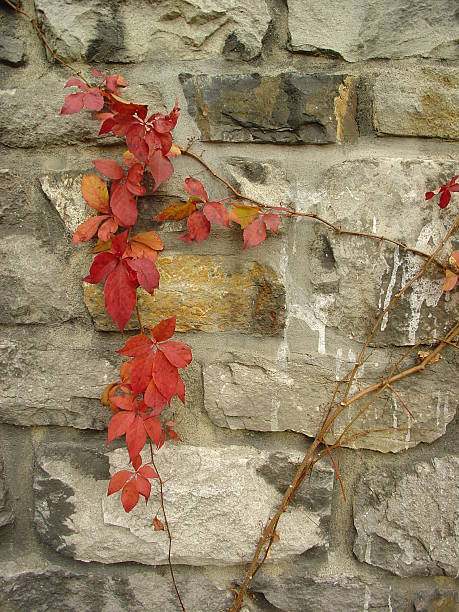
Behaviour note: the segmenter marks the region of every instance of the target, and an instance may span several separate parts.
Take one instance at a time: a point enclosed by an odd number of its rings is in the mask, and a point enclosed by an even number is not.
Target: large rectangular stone
[[[373,108],[375,129],[381,134],[408,136],[415,136],[459,140],[459,70],[451,68],[431,68],[425,67],[420,70],[412,70],[394,74],[387,72],[377,77],[374,87],[374,103]]]
[[[259,536],[260,521],[264,522],[280,501],[279,480],[270,468],[271,453],[244,446],[232,446],[224,448],[209,448],[167,443],[156,455],[155,461],[162,478],[166,481],[164,498],[169,522],[173,535],[172,562],[196,566],[237,564],[249,561]],[[128,468],[129,457],[124,449],[118,449],[105,456],[96,451],[69,444],[54,444],[40,447],[37,453],[34,486],[35,498],[35,523],[41,537],[60,553],[87,562],[116,563],[130,561],[151,565],[167,565],[168,543],[167,533],[153,531],[152,520],[161,504],[158,483],[152,480],[152,492],[147,507],[142,501],[128,514],[124,513],[119,494],[107,497],[109,458],[112,472]],[[325,548],[328,543],[328,531],[333,485],[333,468],[325,463],[314,471],[310,496],[282,516],[278,528],[280,539],[272,548],[272,559],[278,559],[299,555],[314,548]],[[282,464],[299,465],[301,454],[281,453],[277,460]],[[144,462],[149,461],[149,451],[143,454]]]
[[[158,321],[174,314],[177,318],[177,331],[188,331],[193,330],[211,332],[234,331],[251,334],[274,335],[280,333],[284,324],[285,291],[274,271],[268,266],[252,262],[243,262],[237,257],[184,255],[178,254],[158,257],[157,264],[160,275],[160,287],[152,296],[142,289],[138,289],[139,305],[142,321],[145,325],[154,326]],[[119,330],[105,312],[103,285],[84,284],[84,299],[97,329],[106,331]],[[125,329],[137,329],[139,324],[134,314]]]
[[[306,3],[302,0],[288,0],[288,24],[291,37],[290,47],[293,51],[337,55],[350,62],[376,58],[400,58],[417,56],[444,59],[454,59],[458,57],[457,44],[459,29],[455,12],[455,3],[450,0],[387,0],[383,3],[378,0],[310,0]]]
[[[194,117],[201,132],[202,139],[208,141],[275,143],[280,144],[323,144],[355,138],[358,133],[355,117],[356,103],[355,78],[344,75],[293,73],[282,73],[271,76],[255,73],[251,75],[221,75],[217,76],[181,74],[180,78],[188,104],[189,113]]]
[[[81,0],[77,2],[68,2],[64,0],[36,0],[35,4],[39,21],[52,42],[54,48],[60,56],[69,60],[81,60],[105,62],[137,62],[167,58],[178,59],[214,58],[218,54],[233,55],[248,60],[257,56],[261,53],[262,40],[268,29],[270,16],[265,0],[254,0],[249,3],[239,0],[210,0],[195,2],[180,0],[171,3],[167,0],[130,0],[119,3],[108,3],[102,0]]]

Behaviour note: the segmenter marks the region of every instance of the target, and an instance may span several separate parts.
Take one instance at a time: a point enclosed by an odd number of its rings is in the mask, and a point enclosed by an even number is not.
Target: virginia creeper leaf
[[[257,218],[260,212],[260,208],[256,207],[240,205],[233,205],[230,211],[229,216],[230,220],[234,221],[240,225],[242,229],[244,229]]]
[[[180,237],[180,239],[186,242],[194,241],[199,242],[203,241],[208,237],[210,230],[210,223],[201,210],[199,210],[189,215],[187,223],[187,228],[188,230],[186,235]]]
[[[157,149],[150,155],[148,162],[149,167],[152,175],[155,181],[155,185],[154,190],[158,189],[160,185],[170,179],[173,173],[173,167],[171,163],[168,158],[164,156],[161,150]]]
[[[128,265],[136,272],[139,284],[150,294],[157,288],[159,287],[159,273],[154,263],[149,258],[142,258],[140,259],[130,259]]]
[[[157,473],[152,467],[147,465],[148,466],[142,466],[138,471],[140,474],[146,478],[153,479],[151,478],[155,479],[159,477]]]
[[[136,302],[136,286],[129,275],[123,262],[121,260],[114,270],[107,276],[104,289],[105,304],[108,314],[117,325],[122,333],[134,309]],[[103,253],[98,256],[106,254]]]
[[[132,479],[126,484],[122,490],[121,497],[122,504],[126,512],[129,513],[136,505],[138,501],[139,497],[139,493],[136,486],[134,479]]]
[[[110,217],[107,215],[103,215],[101,216],[94,216],[89,218],[78,226],[73,235],[72,240],[73,244],[77,244],[83,241],[88,241],[94,236],[98,229],[101,223]]]
[[[151,340],[147,335],[143,334],[139,334],[128,339],[124,346],[116,352],[129,357],[138,357],[144,355],[151,350],[153,344]]]
[[[156,517],[155,516],[152,522],[154,529],[154,531],[164,531],[164,526],[161,520],[160,520]]]
[[[133,236],[131,240],[145,245],[151,249],[158,251],[164,248],[163,242],[162,241],[156,232],[152,231],[146,232],[141,232]]]
[[[173,335],[175,331],[176,323],[176,317],[174,316],[163,320],[152,329],[152,335],[157,342],[162,342],[170,339]]]
[[[110,480],[107,495],[110,495],[120,490],[124,486],[126,482],[133,474],[133,473],[127,470],[121,470],[113,475]]]
[[[180,342],[172,341],[168,341],[158,345],[158,349],[162,351],[170,363],[174,366],[178,368],[184,368],[192,361],[192,356],[190,348],[185,344]]]
[[[144,447],[147,437],[147,433],[144,426],[144,422],[141,416],[137,414],[133,422],[126,431],[126,443],[131,461],[137,456]]]
[[[153,379],[158,390],[166,399],[169,403],[175,392],[178,378],[178,372],[177,367],[173,366],[161,351],[157,351],[153,366]]]
[[[124,411],[116,414],[111,418],[108,428],[107,443],[108,444],[118,437],[126,433],[128,429],[133,423],[136,416],[133,412],[128,412]]]
[[[115,215],[120,221],[123,226],[130,227],[134,225],[137,219],[137,203],[135,198],[127,188],[126,183],[121,183],[112,186],[110,202],[112,210]]]
[[[140,495],[144,495],[146,502],[148,502],[151,490],[151,486],[150,482],[141,475],[137,475],[136,482],[136,487]]]
[[[151,440],[157,445],[160,441],[162,429],[160,420],[156,416],[152,416],[144,420],[144,426]]]
[[[207,202],[208,198],[207,194],[201,182],[197,179],[190,177],[185,180],[184,188],[189,194]]]
[[[262,215],[262,219],[266,225],[268,227],[275,233],[277,234],[280,222],[280,216],[275,214],[269,213]]]
[[[244,239],[244,244],[243,249],[246,249],[248,247],[252,247],[257,245],[264,241],[266,237],[266,228],[265,224],[261,218],[256,219],[244,229],[243,235]]]
[[[83,279],[83,280],[92,284],[97,284],[104,281],[110,273],[114,270],[117,265],[117,258],[111,253],[104,253],[97,254],[91,265],[89,275]]]
[[[65,115],[76,113],[82,110],[84,105],[84,93],[79,92],[77,93],[71,94],[66,97],[63,105],[61,109],[60,114]]]
[[[123,169],[116,161],[108,159],[100,159],[93,162],[96,168],[105,176],[110,179],[114,180],[118,180],[124,178],[125,174]]]
[[[196,202],[189,199],[186,203],[180,204],[174,204],[166,208],[153,218],[153,220],[158,221],[167,221],[172,220],[174,221],[181,220],[187,217],[191,214],[196,210]]]
[[[82,176],[82,194],[87,203],[94,209],[100,212],[108,213],[110,212],[109,205],[109,196],[106,182],[97,175],[95,174],[91,174]]]
[[[219,202],[207,202],[203,209],[204,214],[209,221],[218,225],[226,227],[229,227],[229,214],[225,206]]]

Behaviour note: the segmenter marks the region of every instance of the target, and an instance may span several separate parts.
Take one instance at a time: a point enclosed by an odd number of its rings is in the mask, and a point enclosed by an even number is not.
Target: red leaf
[[[132,395],[127,396],[126,395],[122,396],[114,396],[111,401],[119,408],[126,411],[137,411],[137,403],[134,399]]]
[[[176,324],[176,318],[174,315],[173,317],[163,320],[158,324],[151,330],[152,335],[157,342],[161,342],[170,339],[174,335]]]
[[[143,334],[139,334],[129,339],[122,348],[117,351],[119,353],[126,356],[133,357],[138,357],[143,355],[151,349],[153,345],[151,339],[147,335]]]
[[[450,201],[451,197],[451,194],[449,190],[446,190],[441,193],[440,200],[438,206],[442,209],[446,208],[446,207]]]
[[[135,198],[131,192],[127,188],[126,183],[119,183],[119,184],[112,186],[110,202],[111,208],[116,217],[120,220],[121,224],[126,227],[131,227],[136,223],[137,217],[137,203]]]
[[[210,231],[210,224],[208,220],[205,216],[202,211],[199,210],[191,214],[188,219],[187,224],[188,233],[180,237],[180,239],[186,242],[193,241],[200,242],[206,239]]]
[[[128,482],[124,487],[122,491],[121,498],[122,503],[125,511],[128,513],[135,507],[138,501],[139,497],[139,493],[137,489],[134,479]]]
[[[184,189],[191,195],[197,197],[206,202],[208,201],[208,196],[201,182],[197,179],[190,177],[185,180]]]
[[[156,416],[152,416],[144,420],[144,426],[151,440],[158,446],[160,440],[162,429],[160,420]]]
[[[162,522],[156,517],[155,517],[152,522],[152,523],[154,527],[154,531],[164,531],[164,526]]]
[[[151,485],[149,481],[141,475],[137,475],[136,482],[136,487],[139,493],[145,497],[146,502],[148,502],[151,490]]]
[[[154,415],[160,414],[164,408],[167,403],[167,399],[161,394],[155,384],[154,380],[151,380],[144,394],[144,401],[147,406],[152,409]]]
[[[119,262],[115,269],[107,276],[104,289],[105,304],[108,314],[117,325],[122,332],[131,315],[136,303],[136,286],[131,279],[123,262]]]
[[[150,295],[155,289],[159,287],[159,273],[154,263],[149,258],[141,258],[139,259],[132,259],[128,261],[128,265],[136,272],[139,283]]]
[[[126,433],[127,429],[133,424],[136,415],[132,412],[119,412],[112,417],[109,424],[108,428],[107,443],[108,444],[118,437]]]
[[[149,153],[149,149],[145,139],[145,127],[139,123],[135,123],[126,131],[126,143],[129,149],[138,160],[143,164],[147,162]]]
[[[173,341],[169,341],[158,345],[158,349],[160,349],[165,355],[169,362],[173,365],[178,368],[184,368],[192,361],[192,356],[190,348],[186,344],[179,342]]]
[[[135,163],[129,168],[127,176],[127,188],[135,195],[143,196],[146,190],[145,187],[140,185],[143,175],[144,169],[141,164]]]
[[[125,174],[123,169],[116,161],[108,159],[100,159],[93,162],[96,168],[109,179],[116,180],[124,178]]]
[[[117,267],[117,258],[111,253],[99,253],[94,259],[90,269],[89,275],[84,278],[83,280],[92,284],[97,284],[106,280],[107,276]]]
[[[73,244],[77,244],[83,241],[88,241],[94,236],[102,222],[110,216],[107,215],[100,216],[94,216],[89,218],[78,226],[74,233],[72,240]]]
[[[126,442],[129,454],[131,461],[140,453],[144,446],[147,438],[147,433],[144,426],[144,422],[141,416],[137,415],[133,423],[131,424],[126,433]]]
[[[425,200],[428,200],[434,197],[435,195],[435,193],[431,191],[425,193]]]
[[[84,93],[79,92],[77,93],[71,94],[65,98],[64,103],[61,109],[60,114],[65,115],[73,114],[82,110],[84,105]]]
[[[154,357],[153,350],[148,353],[140,357],[137,357],[133,363],[130,374],[130,380],[134,395],[137,395],[145,391],[152,377],[152,372]]]
[[[158,390],[166,399],[169,403],[176,390],[178,376],[178,371],[176,367],[172,365],[161,351],[157,351],[153,366],[153,379]]]
[[[88,87],[87,86],[84,82],[80,80],[75,77],[71,77],[66,83],[63,88],[70,87],[77,87],[83,91],[87,91]]]
[[[104,105],[104,99],[100,92],[97,88],[90,88],[87,93],[83,94],[84,98],[84,105],[87,110],[92,111],[98,111],[102,109]]]
[[[148,162],[151,173],[155,181],[155,190],[159,188],[162,183],[167,181],[172,176],[173,172],[173,167],[171,163],[168,158],[164,156],[160,149],[156,149],[150,156]]]
[[[114,474],[110,480],[107,495],[110,495],[120,490],[131,476],[133,476],[133,473],[127,470],[123,470]]]
[[[243,232],[244,240],[244,244],[243,248],[252,247],[257,245],[264,241],[266,237],[266,227],[262,219],[258,218],[246,227]]]
[[[185,386],[182,380],[179,375],[178,379],[175,394],[182,402],[184,405],[185,403]]]
[[[112,217],[108,218],[100,227],[98,233],[98,238],[103,242],[108,242],[113,235],[118,229],[118,222]]]
[[[207,218],[211,223],[215,223],[224,227],[229,227],[229,216],[228,212],[221,202],[208,202],[204,207],[203,211]]]
[[[275,233],[277,234],[280,222],[280,218],[279,215],[269,213],[262,215],[262,219],[266,225],[268,227]]]
[[[141,232],[137,234],[132,237],[132,242],[140,243],[154,250],[158,251],[163,249],[164,247],[163,243],[159,236],[153,231],[149,231],[147,232]]]
[[[138,471],[140,474],[146,478],[153,479],[159,478],[159,476],[155,470],[150,466],[142,466]]]
[[[139,455],[132,460],[132,464],[135,470],[137,471],[141,465],[142,463],[142,459],[140,455]]]
[[[122,258],[124,254],[126,249],[127,241],[128,229],[127,231],[122,232],[114,237],[111,243],[110,248],[110,252],[119,258]]]

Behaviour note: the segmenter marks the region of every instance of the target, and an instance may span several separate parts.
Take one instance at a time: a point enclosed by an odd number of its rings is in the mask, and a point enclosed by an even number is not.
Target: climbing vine
[[[123,139],[127,148],[121,159],[98,159],[94,161],[95,172],[83,176],[81,188],[84,200],[95,213],[78,226],[73,236],[75,246],[98,237],[93,250],[94,258],[84,282],[103,285],[105,305],[108,314],[122,334],[133,313],[137,317],[140,333],[127,339],[117,352],[124,357],[118,380],[111,382],[102,393],[102,403],[111,413],[106,444],[124,436],[131,466],[117,472],[110,479],[107,495],[119,493],[123,509],[129,514],[142,497],[148,502],[153,481],[159,481],[163,522],[156,514],[151,521],[155,531],[166,530],[169,538],[169,568],[180,606],[185,610],[175,578],[171,560],[172,537],[164,501],[164,482],[155,465],[155,454],[167,440],[180,441],[176,422],[169,420],[167,409],[174,397],[185,403],[186,388],[180,374],[192,362],[192,352],[186,344],[173,339],[176,327],[175,313],[150,328],[143,324],[137,300],[139,286],[152,295],[162,282],[155,262],[164,247],[161,237],[153,230],[134,233],[138,215],[139,199],[147,195],[147,184],[153,183],[152,195],[173,176],[173,160],[182,155],[194,159],[227,188],[230,195],[213,200],[202,182],[191,176],[184,181],[182,201],[167,207],[152,219],[156,222],[186,220],[186,232],[178,238],[185,243],[206,241],[214,225],[242,233],[244,249],[261,244],[269,231],[277,235],[282,218],[303,217],[325,225],[340,236],[354,236],[393,244],[426,260],[421,270],[399,290],[376,319],[350,372],[337,383],[318,432],[276,511],[263,530],[245,578],[237,587],[232,612],[239,610],[250,583],[267,558],[271,548],[282,535],[277,532],[278,521],[306,477],[321,458],[329,456],[345,498],[346,494],[336,451],[368,432],[352,433],[352,427],[378,397],[387,392],[395,394],[410,416],[415,417],[393,386],[400,380],[420,373],[437,360],[443,349],[456,346],[459,324],[455,322],[443,338],[435,339],[428,351],[420,351],[421,342],[409,348],[384,379],[357,391],[352,391],[355,378],[364,361],[372,339],[385,315],[396,306],[410,288],[434,265],[444,273],[443,292],[453,291],[459,278],[459,252],[452,251],[446,264],[441,261],[441,252],[459,226],[458,215],[433,253],[427,253],[384,236],[342,228],[311,212],[299,212],[280,203],[268,204],[242,194],[191,149],[173,143],[173,131],[181,114],[178,104],[167,114],[150,111],[146,105],[128,101],[121,94],[127,83],[120,74],[106,75],[95,69],[88,80],[54,54],[48,42],[32,18],[7,0],[7,4],[27,17],[54,58],[75,72],[64,87],[77,89],[65,97],[60,114],[70,115],[86,110],[99,122],[99,136],[110,135]],[[426,201],[435,198],[440,208],[446,208],[459,188],[458,175],[440,187],[425,194]],[[355,403],[359,408],[339,436],[332,436],[333,426],[339,416]],[[406,366],[404,362],[417,349],[418,363]],[[141,453],[146,444],[150,450],[150,460],[144,464]]]

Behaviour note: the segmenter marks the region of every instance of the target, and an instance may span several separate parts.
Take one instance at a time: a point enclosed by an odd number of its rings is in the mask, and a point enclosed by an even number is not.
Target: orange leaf
[[[94,209],[100,212],[110,212],[109,205],[109,196],[106,182],[97,175],[95,173],[90,175],[84,175],[82,179],[82,194],[87,203]]]
[[[164,526],[162,522],[156,517],[155,517],[152,522],[152,523],[154,527],[154,531],[164,531]]]
[[[186,203],[174,204],[166,208],[153,218],[153,220],[158,221],[181,220],[187,217],[191,214],[196,210],[196,203],[190,199]]]
[[[458,280],[459,276],[450,270],[448,268],[445,273],[445,279],[443,284],[442,289],[443,292],[447,292],[453,290]]]
[[[164,247],[163,243],[159,236],[153,231],[149,231],[147,232],[141,232],[137,234],[132,237],[132,241],[135,242],[140,243],[156,251],[162,250]]]
[[[229,216],[230,219],[240,225],[243,230],[259,216],[260,210],[258,207],[239,205],[235,204],[230,211]]]
[[[145,258],[149,259],[154,262],[156,261],[158,252],[155,250],[150,248],[143,244],[135,242],[133,242],[127,247],[126,254],[127,256],[131,256],[135,258]]]

